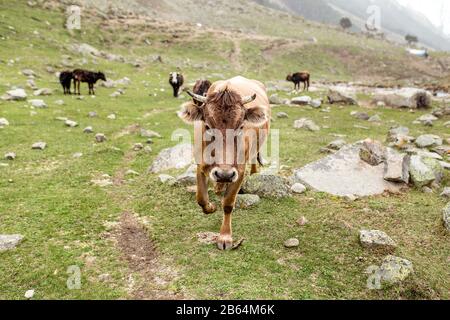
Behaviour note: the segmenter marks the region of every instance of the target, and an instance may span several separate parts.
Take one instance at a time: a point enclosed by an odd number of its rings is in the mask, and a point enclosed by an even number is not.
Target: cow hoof
[[[233,241],[231,236],[229,235],[220,235],[217,240],[217,245],[219,250],[231,250],[233,246]]]
[[[211,214],[217,211],[217,205],[213,203],[209,203],[207,206],[203,207],[203,212],[206,214]]]

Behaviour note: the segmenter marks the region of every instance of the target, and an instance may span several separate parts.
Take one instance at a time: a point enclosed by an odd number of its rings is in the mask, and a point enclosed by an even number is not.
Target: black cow
[[[64,91],[64,95],[69,94],[70,96],[71,92],[71,84],[73,77],[73,73],[70,71],[64,71],[60,73],[59,79]]]
[[[181,74],[176,72],[172,72],[171,74],[170,72],[170,77],[169,82],[170,84],[173,88],[173,93],[175,98],[177,98],[179,94],[180,88],[183,86],[184,82],[184,78]]]
[[[300,84],[303,83],[304,83],[304,90],[308,91],[309,90],[310,82],[310,73],[306,71],[301,71],[303,72],[299,72],[292,74],[288,75],[286,79],[288,81],[293,82],[295,86],[295,90],[300,90]]]

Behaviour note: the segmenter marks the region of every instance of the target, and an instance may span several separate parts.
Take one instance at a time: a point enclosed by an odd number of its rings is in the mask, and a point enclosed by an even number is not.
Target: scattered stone
[[[330,89],[328,94],[327,97],[330,104],[340,104],[357,105],[357,103],[355,99],[347,94],[337,90],[332,90]]]
[[[9,126],[9,121],[5,118],[0,118],[0,128],[4,127],[5,126]]]
[[[116,115],[115,114],[111,114],[106,117],[111,120],[115,120],[116,119]]]
[[[450,202],[443,210],[443,220],[445,228],[450,232]]]
[[[287,248],[295,248],[299,246],[299,240],[295,238],[290,238],[292,239],[289,239],[284,242],[284,246]]]
[[[421,148],[428,148],[440,146],[443,144],[443,139],[438,136],[430,134],[426,134],[418,137],[415,142],[418,147]]]
[[[105,176],[104,178],[100,179],[95,179],[91,180],[91,182],[94,186],[103,187],[101,188],[111,186],[113,185],[113,183],[110,178]]]
[[[385,232],[377,230],[360,230],[360,239],[361,245],[365,248],[379,250],[394,250],[397,245]]]
[[[133,147],[133,151],[141,151],[144,147],[145,146],[141,143],[135,143]]]
[[[88,134],[92,134],[94,132],[92,126],[87,126],[89,127],[84,128],[83,133]]]
[[[29,103],[35,108],[47,108],[47,107],[46,103],[42,100],[38,99],[30,99],[32,100],[28,100],[28,104]]]
[[[450,187],[446,187],[440,195],[441,197],[445,198],[450,199]]]
[[[431,114],[425,114],[418,118],[415,122],[423,124],[428,126],[433,125],[433,122],[438,120],[438,118]]]
[[[301,97],[296,97],[292,99],[291,100],[291,104],[298,105],[307,105],[311,103],[312,99],[311,97],[307,96],[299,96]]]
[[[20,243],[23,239],[23,236],[21,235],[16,234],[14,235],[1,235],[0,233],[0,252],[10,250],[16,248]]]
[[[194,164],[193,163],[186,171],[186,172],[176,178],[178,184],[182,186],[191,186],[196,184],[197,182],[197,166]]]
[[[16,156],[16,153],[12,152],[8,152],[10,153],[6,153],[4,156],[5,159],[8,160],[15,160]]]
[[[360,142],[355,144],[346,146],[336,153],[314,162],[294,171],[294,175],[291,178],[293,182],[299,182],[314,190],[331,194],[337,196],[355,195],[361,197],[383,194],[386,191],[397,193],[403,185],[390,182],[384,180],[384,165],[372,166],[361,160],[359,155],[362,143]]]
[[[308,224],[308,219],[307,221],[306,217],[303,216],[299,218],[296,222],[299,226],[306,226],[304,225]]]
[[[80,152],[76,152],[78,153],[74,153],[72,157],[76,159],[80,158],[84,155]]]
[[[107,282],[111,280],[111,275],[109,274],[102,274],[98,276],[98,280],[101,282]]]
[[[413,266],[411,262],[405,259],[393,256],[388,256],[384,259],[382,264],[376,272],[376,275],[380,280],[381,285],[385,284],[390,285],[398,283],[404,281],[413,271]]]
[[[313,132],[320,131],[320,127],[314,123],[315,122],[311,120],[306,118],[301,118],[303,119],[296,120],[294,123],[294,128],[297,129],[303,129],[303,128]]]
[[[66,103],[62,100],[57,100],[56,99],[55,104],[61,106],[65,104]]]
[[[159,178],[161,183],[171,185],[175,185],[177,181],[176,180],[174,177],[166,174],[162,174],[158,176],[160,177]]]
[[[279,112],[278,114],[277,112],[277,118],[283,119],[281,118],[287,118],[289,117],[287,113],[283,112]]]
[[[434,159],[420,157],[422,156],[413,155],[410,159],[410,173],[412,181],[416,187],[421,188],[430,184],[440,177],[436,176],[443,173],[439,171],[438,167],[443,170],[438,161]]]
[[[408,137],[409,135],[409,128],[399,126],[401,127],[395,127],[390,129],[388,133],[388,136],[387,141],[390,142],[396,142],[399,138],[400,137]]]
[[[34,96],[47,96],[52,95],[53,92],[52,89],[47,88],[43,88],[41,89],[35,90],[33,93]]]
[[[342,139],[338,139],[338,140],[333,141],[329,144],[328,144],[327,148],[332,149],[330,150],[335,150],[337,151],[344,147],[347,143],[346,141]]]
[[[379,93],[374,96],[374,102],[382,102],[389,106],[397,108],[407,108],[414,109],[427,108],[431,106],[432,98],[430,94],[424,90],[415,89],[411,88],[404,88],[393,93]]]
[[[36,75],[34,71],[30,69],[24,69],[20,72],[24,75],[28,77],[35,77]]]
[[[385,169],[384,175],[384,179],[388,181],[400,183],[408,183],[410,178],[409,171],[409,167],[410,159],[407,155],[396,152],[392,149],[389,148],[386,154]]]
[[[307,189],[303,184],[299,183],[296,183],[291,186],[291,191],[296,194],[303,194]]]
[[[322,100],[318,99],[314,99],[308,104],[311,106],[316,109],[320,108],[322,105]]]
[[[88,116],[91,118],[97,117],[98,116],[97,112],[93,111],[92,111],[88,113]]]
[[[367,120],[370,122],[380,122],[382,121],[380,116],[379,115],[375,115],[371,117]]]
[[[276,105],[280,105],[284,104],[284,100],[279,97],[278,94],[272,94],[269,99],[270,103]]]
[[[286,180],[282,177],[273,175],[268,175],[256,174],[250,176],[246,178],[243,184],[242,189],[243,193],[248,194],[255,194],[261,197],[277,198],[281,198],[285,197],[290,196],[290,189],[288,185]]]
[[[361,120],[366,121],[370,119],[370,117],[367,113],[363,112],[352,112],[351,115],[355,118]]]
[[[150,138],[162,138],[162,136],[158,133],[156,132],[151,130],[141,129],[141,137]]]
[[[344,198],[347,202],[354,202],[359,199],[358,198],[358,197],[352,194],[347,194],[349,195],[345,195]]]
[[[186,167],[192,163],[193,159],[193,148],[191,144],[179,144],[174,147],[165,149],[161,151],[159,155],[157,156],[149,170],[152,173],[159,173],[166,170],[173,169],[180,169]]]
[[[246,209],[255,205],[259,203],[260,202],[260,198],[258,195],[248,194],[238,194],[236,200],[236,208],[239,209]]]
[[[35,290],[29,290],[27,291],[26,291],[24,296],[26,299],[30,299],[33,298],[34,294],[35,294]]]
[[[78,126],[78,123],[74,121],[70,120],[66,120],[65,123],[66,126],[69,127],[74,128]]]
[[[386,158],[386,149],[380,142],[369,139],[366,139],[363,143],[361,148],[360,151],[360,158],[367,163],[373,166],[377,166],[384,162]]]
[[[102,143],[106,141],[107,140],[106,136],[102,133],[99,133],[95,135],[95,139],[97,143]]]
[[[128,176],[137,176],[141,175],[137,172],[133,170],[130,169],[126,171],[125,175]]]
[[[145,154],[146,153],[148,154],[152,153],[152,148],[149,146],[145,146],[143,150]]]
[[[47,144],[44,142],[36,142],[38,143],[34,143],[32,146],[32,149],[37,150],[44,150],[46,148]]]
[[[1,98],[2,100],[11,101],[19,101],[26,100],[27,96],[27,95],[24,89],[19,89],[21,88],[7,91],[5,95]]]
[[[433,193],[433,189],[429,188],[431,187],[425,186],[422,188],[422,192],[426,194],[431,194]]]

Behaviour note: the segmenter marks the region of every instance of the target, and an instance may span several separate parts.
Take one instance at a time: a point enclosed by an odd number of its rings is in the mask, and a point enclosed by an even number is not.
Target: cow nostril
[[[236,174],[236,173],[237,172],[233,171],[230,177],[230,179],[231,179],[235,178]]]
[[[214,176],[219,179],[220,179],[220,176],[218,171],[216,171],[218,170],[214,171]]]

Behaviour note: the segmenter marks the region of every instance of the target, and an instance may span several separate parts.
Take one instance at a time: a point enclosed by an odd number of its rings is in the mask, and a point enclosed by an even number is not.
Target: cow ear
[[[246,109],[245,120],[246,121],[251,124],[255,126],[258,126],[264,124],[267,120],[267,116],[264,108],[260,106],[250,108]]]
[[[199,106],[198,106],[193,102],[191,101],[186,103],[181,106],[181,110],[178,112],[178,116],[186,123],[188,124],[192,124],[196,121],[203,121],[204,119],[203,108]]]

